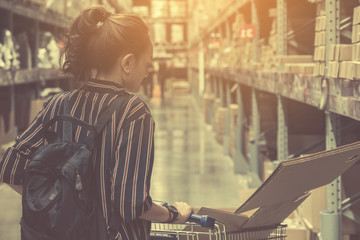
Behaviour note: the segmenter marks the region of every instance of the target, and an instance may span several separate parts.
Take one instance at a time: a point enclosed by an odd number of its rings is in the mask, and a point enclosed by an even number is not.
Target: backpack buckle
[[[108,226],[107,229],[108,233],[110,237],[111,238],[115,240],[117,240],[120,234],[119,231],[115,232],[116,231],[112,231],[110,226]],[[116,237],[113,237],[114,236]]]

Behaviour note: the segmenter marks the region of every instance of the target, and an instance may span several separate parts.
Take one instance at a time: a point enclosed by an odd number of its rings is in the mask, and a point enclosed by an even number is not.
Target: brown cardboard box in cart
[[[319,152],[309,155],[281,162],[274,171],[255,192],[248,197],[237,210],[233,213],[220,212],[215,209],[201,208],[200,210],[201,214],[214,213],[221,215],[223,222],[234,228],[234,230],[244,230],[255,227],[258,228],[277,225],[281,223],[293,213],[309,196],[311,191],[329,184],[351,167],[358,162],[360,154],[360,141],[355,143],[344,145],[335,149]],[[310,216],[311,221],[317,222],[316,217]],[[240,196],[246,198],[243,189]],[[318,209],[323,208],[319,204]]]

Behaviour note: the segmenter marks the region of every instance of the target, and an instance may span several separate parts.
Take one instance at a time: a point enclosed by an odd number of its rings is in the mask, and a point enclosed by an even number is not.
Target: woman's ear
[[[129,74],[133,68],[133,67],[135,63],[135,58],[134,54],[130,53],[130,54],[125,55],[122,60],[121,65],[125,73]]]

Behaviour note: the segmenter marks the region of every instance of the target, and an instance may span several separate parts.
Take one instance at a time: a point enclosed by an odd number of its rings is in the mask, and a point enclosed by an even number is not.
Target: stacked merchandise
[[[320,9],[317,14],[315,30],[316,30],[315,36],[314,47],[315,45],[314,54],[314,60],[316,64],[314,75],[317,76],[324,76],[325,74],[325,59],[326,50],[325,52],[326,36],[326,17],[325,6],[325,2],[321,2],[317,4],[319,4],[319,8],[317,9]]]
[[[261,53],[260,58],[262,65],[263,63],[263,68],[265,71],[269,71],[274,72],[272,71],[277,71],[277,67],[278,63],[276,58],[273,57],[277,55],[277,31],[276,18],[277,14],[276,13],[276,9],[270,9],[269,11],[269,15],[272,19],[272,26],[269,37],[268,44],[269,45],[263,44],[262,43],[261,49]]]
[[[313,61],[313,56],[311,55],[289,55],[285,56],[279,56],[278,59],[278,63],[283,66],[284,66],[284,71],[289,73],[298,74],[309,75],[313,75],[316,67],[315,63]]]
[[[240,30],[242,25],[246,25],[247,24],[243,15],[244,14],[238,14],[237,13],[236,18],[232,26],[233,33],[233,37],[232,37],[230,49],[229,53],[229,57],[227,60],[229,63],[229,67],[233,69],[239,68],[244,69],[251,69],[252,65],[252,40],[246,39],[241,39],[240,37],[241,35]]]
[[[37,56],[37,67],[45,69],[56,68],[59,66],[60,50],[60,49],[57,44],[53,35],[49,32],[42,32],[40,35],[40,41]]]
[[[0,69],[3,70],[15,70],[20,68],[19,53],[18,54],[19,47],[14,38],[12,32],[6,29],[2,31],[2,34],[0,44]]]
[[[332,78],[353,79],[359,79],[360,77],[360,24],[360,5],[354,9],[353,25],[352,38],[352,44],[334,44],[330,46],[329,57],[329,65],[328,76]]]
[[[353,53],[352,60],[353,58],[354,79],[360,79],[360,6],[354,8],[353,24],[352,35],[353,50],[352,53]]]

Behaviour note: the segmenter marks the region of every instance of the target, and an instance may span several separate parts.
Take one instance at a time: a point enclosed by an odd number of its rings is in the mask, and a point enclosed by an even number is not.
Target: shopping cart
[[[184,224],[152,223],[151,234],[151,240],[168,240],[172,239],[177,240],[208,240],[206,239],[215,240],[262,240],[271,239],[286,240],[286,225],[271,226],[259,228],[249,228],[234,232],[227,232],[224,224],[207,215],[200,215],[192,214],[190,217],[188,222]]]

